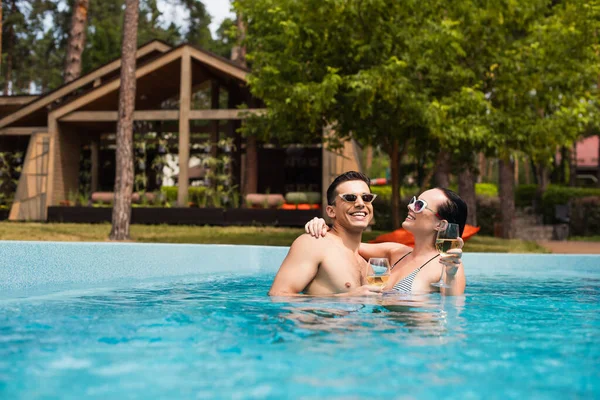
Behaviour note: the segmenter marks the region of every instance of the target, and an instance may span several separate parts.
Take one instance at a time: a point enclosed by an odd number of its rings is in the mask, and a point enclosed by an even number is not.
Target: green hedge
[[[477,217],[478,225],[481,229],[479,234],[492,236],[494,233],[494,223],[500,220],[500,202],[498,197],[482,195],[477,195]],[[378,197],[375,201],[373,207],[374,207],[375,223],[373,229],[380,230],[389,231],[393,229],[392,224],[392,210],[390,201],[386,199]],[[407,211],[406,207],[411,197],[406,197],[401,199],[400,213],[402,221],[406,217]]]
[[[478,209],[477,212],[478,223],[481,228],[480,233],[484,235],[493,235],[494,222],[498,220],[500,213],[500,203],[497,197],[498,190],[496,184],[482,183],[476,185],[476,189]],[[392,230],[391,186],[387,185],[385,186],[373,186],[370,190],[378,195],[374,203],[374,207],[375,223],[373,228],[377,230]],[[406,207],[412,196],[419,194],[419,187],[401,187],[400,213],[402,221],[406,217],[407,211]]]
[[[568,204],[573,199],[592,196],[600,196],[600,189],[596,188],[591,188],[573,187],[554,185],[549,185],[546,191],[542,197],[542,203],[540,209],[543,215],[545,223],[556,223],[554,216],[556,205]],[[525,207],[532,206],[535,198],[537,187],[536,185],[519,185],[515,191],[515,203],[516,207]]]
[[[496,222],[500,221],[501,217],[501,207],[499,197],[477,196],[477,223],[480,228],[479,235],[494,236],[494,226]]]
[[[393,229],[392,222],[392,213],[391,200],[389,197],[381,196],[376,198],[373,204],[375,220],[375,223],[372,229],[379,230],[390,231]],[[412,197],[401,198],[400,203],[400,212],[401,220],[405,220],[408,211],[406,206]],[[391,190],[390,192],[390,198],[391,196]]]
[[[600,196],[589,196],[591,197],[586,197],[574,199],[571,203],[570,236],[590,236],[597,235],[600,231]]]
[[[177,202],[178,191],[178,187],[174,186],[162,186],[161,191],[165,196],[167,203]],[[199,198],[205,195],[206,189],[205,187],[198,187],[190,186],[188,189],[188,199],[191,201],[195,201]]]
[[[392,190],[390,185],[383,186],[371,186],[371,192],[377,194],[379,198],[387,200],[391,200]],[[406,197],[410,198],[415,195],[419,194],[419,187],[401,187],[400,192],[401,198]]]
[[[498,187],[496,184],[488,183],[476,183],[475,187],[477,196],[492,197],[498,196]]]
[[[541,209],[545,223],[555,223],[555,205],[567,204],[576,199],[587,197],[600,197],[600,189],[596,188],[589,188],[569,187],[550,185],[542,197],[542,204]]]
[[[533,184],[527,185],[520,185],[515,188],[515,206],[520,208],[532,206],[534,201],[537,189],[537,185]]]
[[[489,197],[498,195],[498,190],[497,185],[489,183],[476,183],[476,195]],[[372,186],[371,191],[376,194],[380,197],[386,199],[391,199],[391,194],[392,194],[390,185],[383,186]],[[401,198],[404,197],[410,198],[419,194],[419,188],[415,186],[409,186],[407,187],[401,187],[400,190]],[[449,189],[456,191],[456,187],[452,187]]]

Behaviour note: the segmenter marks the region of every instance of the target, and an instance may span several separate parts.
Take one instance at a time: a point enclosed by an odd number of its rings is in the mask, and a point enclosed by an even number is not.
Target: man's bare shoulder
[[[291,247],[295,249],[299,249],[311,251],[320,251],[325,249],[326,247],[331,246],[332,242],[331,238],[326,237],[316,238],[306,233],[301,235],[297,238],[293,242]]]

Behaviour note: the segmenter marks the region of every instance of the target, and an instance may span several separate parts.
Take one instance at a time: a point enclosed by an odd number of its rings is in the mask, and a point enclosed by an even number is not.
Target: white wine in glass
[[[459,225],[452,223],[448,223],[446,229],[438,231],[437,237],[435,243],[436,249],[442,257],[447,255],[448,251],[452,249],[457,249],[461,247],[458,240],[459,234]],[[450,286],[446,284],[444,280],[445,271],[445,267],[446,266],[442,265],[442,272],[439,281],[431,284],[433,286],[443,288],[449,288]]]
[[[438,239],[440,238],[436,239],[436,249],[441,255],[442,256],[446,256],[448,251],[452,249],[458,249],[460,248],[460,244],[458,240],[459,239]]]
[[[383,288],[387,283],[389,279],[390,275],[390,266],[389,262],[387,258],[370,258],[368,262],[369,264],[369,268],[366,276],[366,280],[369,285],[377,285]]]

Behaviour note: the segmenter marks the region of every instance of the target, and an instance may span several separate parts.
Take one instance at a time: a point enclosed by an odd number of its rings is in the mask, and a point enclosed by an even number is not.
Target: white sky
[[[212,18],[212,21],[210,25],[210,29],[213,34],[213,36],[223,20],[228,17],[234,18],[234,14],[231,10],[231,4],[230,0],[202,0]],[[169,0],[158,0],[158,9],[163,13],[163,17],[167,24],[171,21],[174,20],[181,24],[181,21],[187,18],[187,14],[184,10],[182,6],[173,5],[173,2]]]
[[[233,18],[235,14],[231,10],[231,4],[229,0],[203,0],[209,14],[213,17],[210,28],[213,33],[217,30],[223,20],[228,17]]]

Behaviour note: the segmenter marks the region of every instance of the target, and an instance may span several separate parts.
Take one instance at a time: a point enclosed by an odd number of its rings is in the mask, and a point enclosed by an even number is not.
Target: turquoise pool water
[[[600,399],[600,256],[578,256],[465,254],[469,291],[465,297],[445,298],[435,295],[415,297],[386,296],[381,299],[275,301],[264,295],[287,249],[272,247],[34,243],[0,242],[0,399],[161,398],[402,398],[410,399],[549,398]]]

